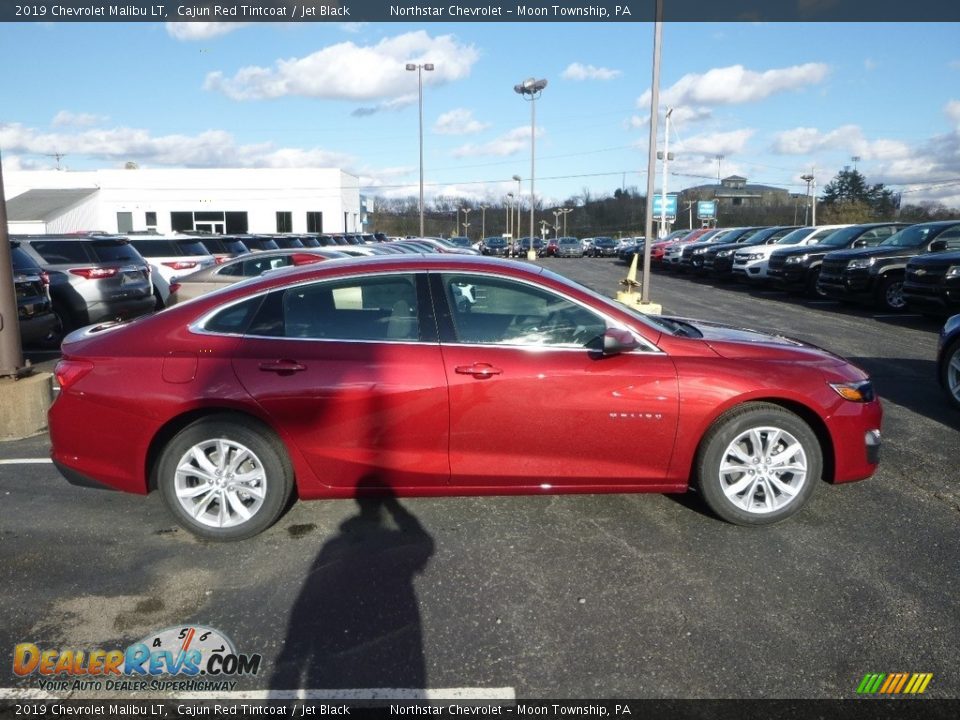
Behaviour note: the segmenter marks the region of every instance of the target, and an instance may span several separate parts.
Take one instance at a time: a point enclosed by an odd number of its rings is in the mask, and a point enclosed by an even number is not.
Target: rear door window
[[[98,261],[103,262],[134,262],[143,263],[143,258],[133,246],[128,241],[104,240],[95,240],[90,243],[93,251]]]
[[[83,241],[69,240],[53,240],[49,241],[35,241],[30,244],[47,263],[54,264],[87,264],[94,260],[88,252],[86,245]]]

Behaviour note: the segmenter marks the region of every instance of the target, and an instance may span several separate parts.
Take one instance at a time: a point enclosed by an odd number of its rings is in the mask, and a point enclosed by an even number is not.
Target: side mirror
[[[852,245],[853,248],[861,248],[869,246],[866,240],[861,238],[855,241]]]
[[[947,249],[948,245],[947,241],[942,239],[936,239],[931,242],[929,246],[929,252],[939,252]]]
[[[602,351],[604,356],[610,356],[628,352],[640,346],[633,334],[626,330],[615,328],[607,328],[603,336],[603,347]]]

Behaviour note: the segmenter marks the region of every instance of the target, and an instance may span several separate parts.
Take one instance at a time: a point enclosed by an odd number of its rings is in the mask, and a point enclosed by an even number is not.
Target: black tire
[[[733,524],[747,526],[769,525],[785,519],[800,510],[812,494],[821,477],[823,464],[821,447],[815,434],[806,422],[793,413],[777,405],[757,402],[743,405],[727,412],[717,420],[703,438],[696,460],[696,485],[710,509],[719,517]],[[799,473],[776,469],[777,461],[767,461],[786,445],[792,446],[794,440],[800,445],[784,461],[806,466],[802,479]],[[774,447],[753,449],[751,439],[742,437],[755,429],[762,444],[773,439]],[[741,460],[730,452],[735,443],[742,456],[764,456],[768,459],[756,464]],[[721,474],[723,463],[729,456],[734,462],[728,463],[726,477]],[[745,468],[743,473],[728,468],[736,464]],[[779,490],[777,486],[795,489],[793,494]],[[744,491],[737,495],[734,489],[744,483]],[[774,436],[770,429],[792,437]],[[781,472],[773,481],[768,479]],[[737,500],[727,496],[729,491]]]
[[[165,304],[161,296],[159,289],[154,286],[153,290],[153,294],[155,299],[155,311],[159,311],[165,309]]]
[[[806,290],[806,294],[810,297],[816,299],[823,299],[827,298],[827,294],[820,290],[817,285],[820,275],[820,267],[811,269],[808,275]]]
[[[940,375],[939,379],[949,401],[955,409],[960,410],[960,374],[956,370],[951,371],[950,366],[952,361],[960,364],[960,339],[957,339],[947,348],[943,355],[943,363],[939,369]],[[955,385],[951,390],[951,375]]]
[[[283,444],[273,432],[257,421],[238,415],[216,415],[199,419],[176,434],[163,449],[156,467],[155,482],[170,512],[180,525],[199,537],[216,541],[230,541],[246,539],[258,534],[272,525],[284,510],[294,486],[293,469]],[[215,461],[223,475],[217,476],[224,485],[198,494],[202,496],[194,507],[206,505],[195,516],[184,507],[193,497],[183,502],[178,498],[178,465],[186,459],[187,453],[198,448],[212,468]],[[180,488],[187,490],[202,486],[203,479],[186,471],[179,479]],[[262,480],[252,481],[238,488],[231,487],[234,472],[262,476]],[[226,440],[232,447],[222,459],[212,447],[209,455],[202,445]],[[220,518],[231,513],[239,519],[224,527],[216,527],[211,516],[215,507]],[[235,509],[238,503],[251,513],[249,519],[243,519]],[[238,455],[243,458],[245,449],[251,456],[236,465]],[[190,466],[197,471],[206,471],[199,463]],[[254,494],[258,488],[263,491],[260,499]],[[232,488],[234,493],[231,500],[228,494]]]
[[[880,279],[876,290],[875,301],[877,306],[882,309],[891,312],[900,312],[906,308],[906,302],[903,296],[903,276],[898,274],[887,275]]]

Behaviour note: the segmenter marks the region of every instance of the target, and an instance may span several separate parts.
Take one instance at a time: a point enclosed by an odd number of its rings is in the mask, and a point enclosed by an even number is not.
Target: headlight
[[[839,395],[846,400],[853,402],[858,402],[863,403],[872,402],[876,397],[872,384],[870,380],[846,383],[829,383],[830,387]]]
[[[948,268],[946,272],[945,277],[949,279],[960,278],[960,265],[953,265]]]
[[[786,264],[799,264],[807,262],[809,259],[809,254],[801,254],[803,255],[788,256],[786,260]]]
[[[693,250],[692,254],[696,255],[700,255],[706,253],[708,250],[708,248],[701,248]]]
[[[730,256],[734,251],[731,249],[727,249],[729,250],[724,250],[718,251],[716,256],[719,257],[726,257]]]
[[[872,266],[876,263],[876,257],[870,257],[868,258],[859,258],[848,261],[847,269],[857,269],[868,268]]]
[[[747,254],[740,257],[747,261],[753,261],[765,258],[765,255],[761,253],[753,253],[751,254]]]

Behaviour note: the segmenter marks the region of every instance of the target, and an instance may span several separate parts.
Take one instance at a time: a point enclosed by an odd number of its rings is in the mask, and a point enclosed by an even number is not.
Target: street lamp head
[[[810,174],[806,174],[801,176],[801,179],[807,182],[811,182],[814,178],[814,176]]]
[[[426,71],[434,71],[434,64],[430,63],[425,63],[422,68]]]
[[[521,177],[520,176],[515,174],[512,177],[513,180],[519,182],[521,181]]]
[[[405,67],[407,71],[415,71],[417,68],[416,64],[410,63],[406,63]]]
[[[542,79],[528,78],[520,84],[514,86],[514,90],[519,94],[533,96],[541,92],[547,85],[547,79]]]

